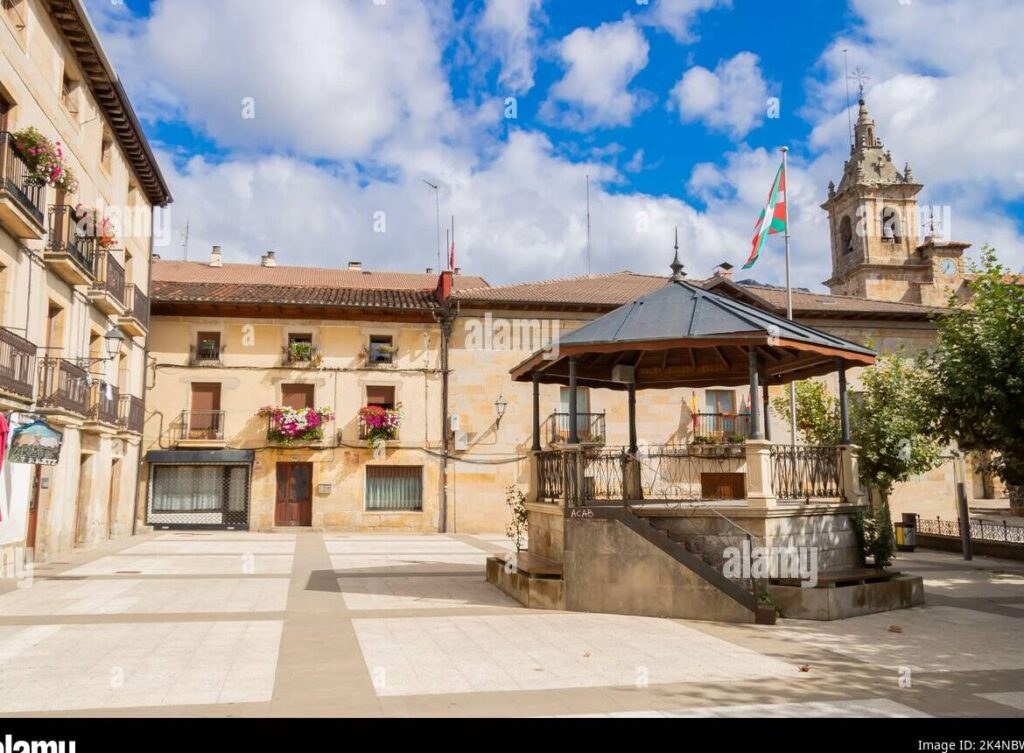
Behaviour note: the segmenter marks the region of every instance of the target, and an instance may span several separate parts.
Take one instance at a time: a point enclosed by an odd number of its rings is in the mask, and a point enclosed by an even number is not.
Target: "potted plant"
[[[308,341],[295,340],[290,342],[288,348],[290,359],[295,362],[310,362],[314,354],[314,348],[312,343]]]
[[[95,209],[88,208],[80,203],[73,208],[72,217],[75,222],[79,237],[96,239],[98,247],[105,250],[113,248],[117,245],[117,239],[113,221]]]
[[[359,416],[364,435],[370,447],[376,447],[379,443],[396,439],[404,415],[400,405],[393,408],[387,408],[376,405],[368,405],[360,409]]]
[[[60,141],[52,142],[32,126],[12,134],[15,147],[28,168],[27,182],[32,185],[49,185],[66,193],[74,193],[78,187],[78,183],[65,161]]]
[[[322,440],[324,435],[324,424],[334,418],[333,412],[328,408],[295,409],[287,407],[267,406],[260,409],[258,415],[269,418],[268,440],[275,443],[288,445],[298,441],[314,442]]]

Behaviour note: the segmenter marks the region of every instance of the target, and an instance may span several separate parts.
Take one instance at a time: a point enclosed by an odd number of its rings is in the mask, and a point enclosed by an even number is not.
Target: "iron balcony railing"
[[[717,441],[729,441],[734,442],[743,441],[751,436],[751,420],[749,414],[735,414],[703,412],[694,414],[694,438]]]
[[[103,381],[95,381],[92,383],[89,407],[89,418],[94,421],[113,426],[119,425],[120,421],[119,412],[120,393],[118,387]]]
[[[200,342],[199,344],[190,346],[190,360],[193,365],[200,364],[214,364],[219,363],[221,359],[221,355],[224,351],[225,347],[215,342]]]
[[[86,370],[66,360],[59,358],[43,358],[40,363],[40,407],[64,410],[84,416],[89,413],[89,376]]]
[[[970,520],[970,538],[978,540],[1024,544],[1024,526],[1016,525],[1009,525],[1005,519],[1000,522],[981,520]],[[920,534],[961,537],[960,519],[952,520],[931,519],[917,516],[916,521],[916,531]]]
[[[604,444],[606,440],[606,413],[577,413],[577,438],[581,444]],[[561,444],[568,443],[570,435],[569,424],[570,416],[568,412],[553,412],[546,421],[546,436],[548,444]]]
[[[771,445],[770,452],[772,471],[772,488],[777,499],[785,501],[803,500],[808,501],[813,498],[839,498],[841,489],[840,474],[840,448],[832,446],[790,445]]]
[[[126,290],[124,269],[114,256],[110,250],[101,250],[95,253],[95,266],[96,278],[94,287],[107,292],[123,306],[125,302]]]
[[[126,309],[126,315],[130,316],[140,322],[145,329],[149,330],[150,310],[150,302],[147,295],[136,285],[130,284],[125,286],[124,293],[124,302]]]
[[[49,238],[47,243],[46,250],[52,252],[61,252],[69,254],[79,265],[86,272],[91,275],[95,275],[95,263],[97,247],[97,239],[91,235],[87,235],[77,222],[73,208],[66,205],[58,205],[49,207],[50,225]]]
[[[224,439],[224,430],[225,412],[218,410],[184,410],[181,415],[180,423],[181,429],[181,440],[195,440],[220,441]]]
[[[33,398],[34,377],[36,358],[36,345],[6,329],[0,328],[0,388],[10,393],[29,399]]]
[[[11,133],[5,131],[0,133],[0,183],[15,199],[21,207],[42,226],[45,218],[45,186],[32,180],[29,168],[18,148]]]
[[[121,395],[120,400],[119,412],[118,416],[120,425],[124,427],[127,431],[139,434],[143,433],[145,417],[145,404],[143,399],[132,395]]]

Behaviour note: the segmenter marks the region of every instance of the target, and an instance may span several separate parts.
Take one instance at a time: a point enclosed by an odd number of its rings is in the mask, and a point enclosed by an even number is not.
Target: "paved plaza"
[[[304,532],[295,533],[163,532],[141,536],[37,569],[31,583],[0,580],[0,713],[21,715],[318,716],[496,715],[505,716],[1024,716],[1024,565],[981,558],[967,564],[954,555],[927,551],[901,556],[895,567],[925,577],[928,606],[830,623],[784,620],[775,626],[750,626],[613,615],[526,610],[483,581],[486,556],[510,548],[506,538],[495,535],[375,535]]]

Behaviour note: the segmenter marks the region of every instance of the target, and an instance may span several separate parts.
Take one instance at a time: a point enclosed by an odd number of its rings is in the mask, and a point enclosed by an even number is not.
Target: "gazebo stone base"
[[[841,619],[923,605],[925,602],[923,580],[920,576],[897,576],[887,581],[857,584],[838,587],[823,587],[807,588],[796,586],[770,585],[768,591],[783,617],[788,618],[827,621]]]

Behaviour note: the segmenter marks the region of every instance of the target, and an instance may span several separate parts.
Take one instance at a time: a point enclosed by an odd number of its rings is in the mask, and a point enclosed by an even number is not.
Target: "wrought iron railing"
[[[91,389],[88,415],[90,419],[102,423],[115,426],[119,424],[119,408],[120,396],[119,389],[114,385],[101,381],[93,381]]]
[[[45,218],[45,186],[31,179],[31,171],[18,148],[11,133],[5,131],[0,133],[0,181],[5,189],[12,195],[21,207],[42,226]]]
[[[86,370],[68,361],[58,358],[43,358],[40,363],[40,396],[39,403],[41,407],[63,409],[84,416],[89,413],[89,376]]]
[[[143,399],[132,395],[122,395],[120,398],[119,415],[119,422],[127,431],[139,434],[143,433],[145,417],[145,404]]]
[[[604,444],[606,440],[606,413],[577,413],[577,434],[579,442],[585,444]],[[548,418],[545,425],[546,440],[548,444],[567,443],[570,437],[569,422],[570,416],[568,412],[553,412]]]
[[[1004,520],[999,523],[982,520],[970,520],[970,535],[972,539],[999,542],[1024,544],[1024,526],[1010,525]],[[917,516],[916,525],[916,531],[921,534],[925,534],[960,537],[960,520],[950,521],[945,521],[938,518],[932,519]]]
[[[750,437],[751,433],[751,418],[749,414],[707,413],[695,413],[694,418],[694,437],[718,441],[741,442]]]
[[[6,329],[0,328],[0,389],[29,399],[33,398],[34,375],[36,356],[36,345]]]
[[[224,440],[224,434],[225,412],[218,410],[187,410],[182,412],[180,420],[180,438],[184,440]]]
[[[783,501],[808,500],[815,498],[838,498],[841,492],[840,473],[840,448],[832,446],[792,445],[770,445],[770,451],[772,474],[772,489],[776,498]]]
[[[124,269],[110,250],[98,250],[95,256],[95,272],[96,276],[94,287],[108,293],[124,306],[126,290]]]
[[[61,252],[69,254],[79,265],[82,269],[91,275],[95,275],[95,259],[97,247],[97,240],[94,236],[86,234],[79,226],[73,208],[67,205],[58,205],[49,207],[50,229],[46,250],[50,252]]]
[[[149,330],[150,308],[150,303],[148,297],[137,285],[131,284],[125,286],[125,296],[124,301],[126,309],[126,314],[140,322],[145,329]]]
[[[648,500],[676,500],[686,502],[726,498],[745,498],[745,488],[742,475],[746,467],[746,450],[743,444],[670,444],[642,447],[638,454],[641,496]],[[718,487],[721,479],[729,479],[734,487],[728,495],[721,493]]]
[[[535,452],[534,457],[537,464],[537,474],[538,488],[537,501],[544,503],[555,503],[562,499],[564,494],[564,469],[566,453],[558,450]]]
[[[224,351],[225,347],[215,342],[202,342],[198,344],[190,346],[190,360],[193,365],[200,364],[220,363],[221,355]]]

